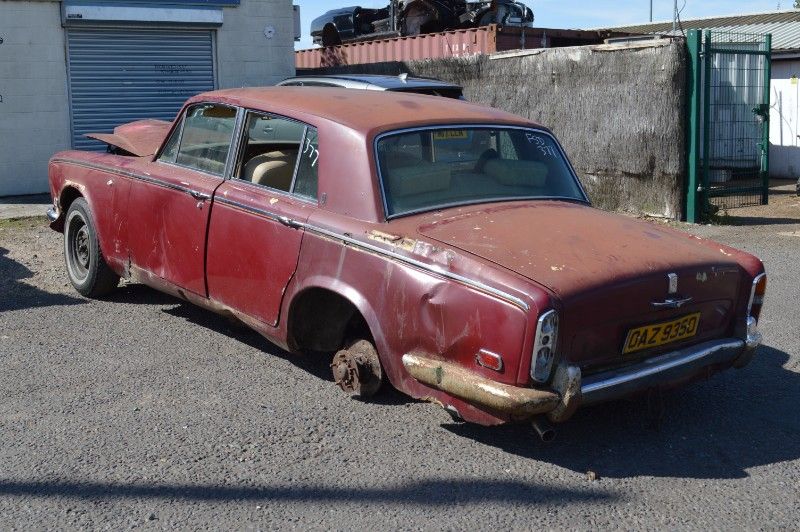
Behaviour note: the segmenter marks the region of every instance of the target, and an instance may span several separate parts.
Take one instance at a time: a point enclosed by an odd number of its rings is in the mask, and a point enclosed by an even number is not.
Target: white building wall
[[[47,0],[0,0],[0,83],[0,197],[48,192],[47,163],[53,153],[70,148],[70,119],[64,30],[61,25],[60,2]],[[242,0],[238,7],[223,8],[223,25],[216,30],[216,62],[218,88],[270,85],[294,74],[294,20],[291,0]],[[269,38],[264,34],[267,27],[274,29]]]
[[[770,176],[774,178],[788,178],[797,179],[800,175],[800,111],[800,58],[786,59],[773,58],[772,67],[770,129]]]
[[[60,3],[47,1],[10,1],[0,1],[0,38],[4,39],[0,47],[0,129],[0,196],[48,192],[47,162],[52,154],[70,146],[70,124],[68,104],[64,32],[61,26]]]

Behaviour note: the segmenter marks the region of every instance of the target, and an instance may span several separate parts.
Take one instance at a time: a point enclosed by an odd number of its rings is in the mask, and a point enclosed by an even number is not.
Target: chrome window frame
[[[384,211],[384,217],[386,221],[402,217],[456,207],[503,202],[549,200],[558,200],[591,204],[589,197],[564,149],[553,134],[545,129],[503,124],[492,124],[456,123],[454,124],[440,124],[428,126],[421,126],[388,131],[376,135],[373,144],[374,163],[381,193],[381,199]],[[452,202],[401,213],[389,215],[388,205],[385,184],[381,169],[378,147],[379,142],[387,137],[419,132],[443,130],[462,129],[486,129],[527,131],[545,135],[552,139],[583,197],[583,201],[577,198],[558,196],[515,197],[499,198],[471,201]]]

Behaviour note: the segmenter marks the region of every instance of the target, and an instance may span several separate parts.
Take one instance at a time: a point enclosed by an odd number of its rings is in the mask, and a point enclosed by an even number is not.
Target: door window
[[[316,169],[318,154],[315,128],[296,121],[261,113],[250,112],[246,120],[240,157],[234,177],[254,184],[289,193],[293,192],[305,197],[316,198]],[[302,177],[301,189],[297,189],[294,176]],[[309,160],[314,163],[311,167]]]
[[[177,128],[163,150],[159,160],[191,168],[214,175],[223,176],[236,121],[236,108],[215,104],[201,104],[190,107],[187,111],[183,121],[182,127]]]

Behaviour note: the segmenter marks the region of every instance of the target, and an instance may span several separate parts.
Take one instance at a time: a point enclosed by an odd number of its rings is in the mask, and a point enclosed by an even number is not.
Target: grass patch
[[[6,229],[10,230],[21,229],[27,229],[49,225],[46,216],[33,216],[31,217],[21,217],[6,219],[0,219],[0,229]]]

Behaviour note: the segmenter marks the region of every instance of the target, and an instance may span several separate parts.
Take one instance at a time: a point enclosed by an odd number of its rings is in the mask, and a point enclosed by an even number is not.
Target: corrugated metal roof
[[[682,30],[695,29],[711,29],[722,32],[730,32],[756,34],[762,34],[771,33],[773,37],[772,46],[774,52],[800,51],[800,9],[751,14],[681,20]],[[632,33],[655,34],[671,35],[672,21],[661,22],[605,28]]]

